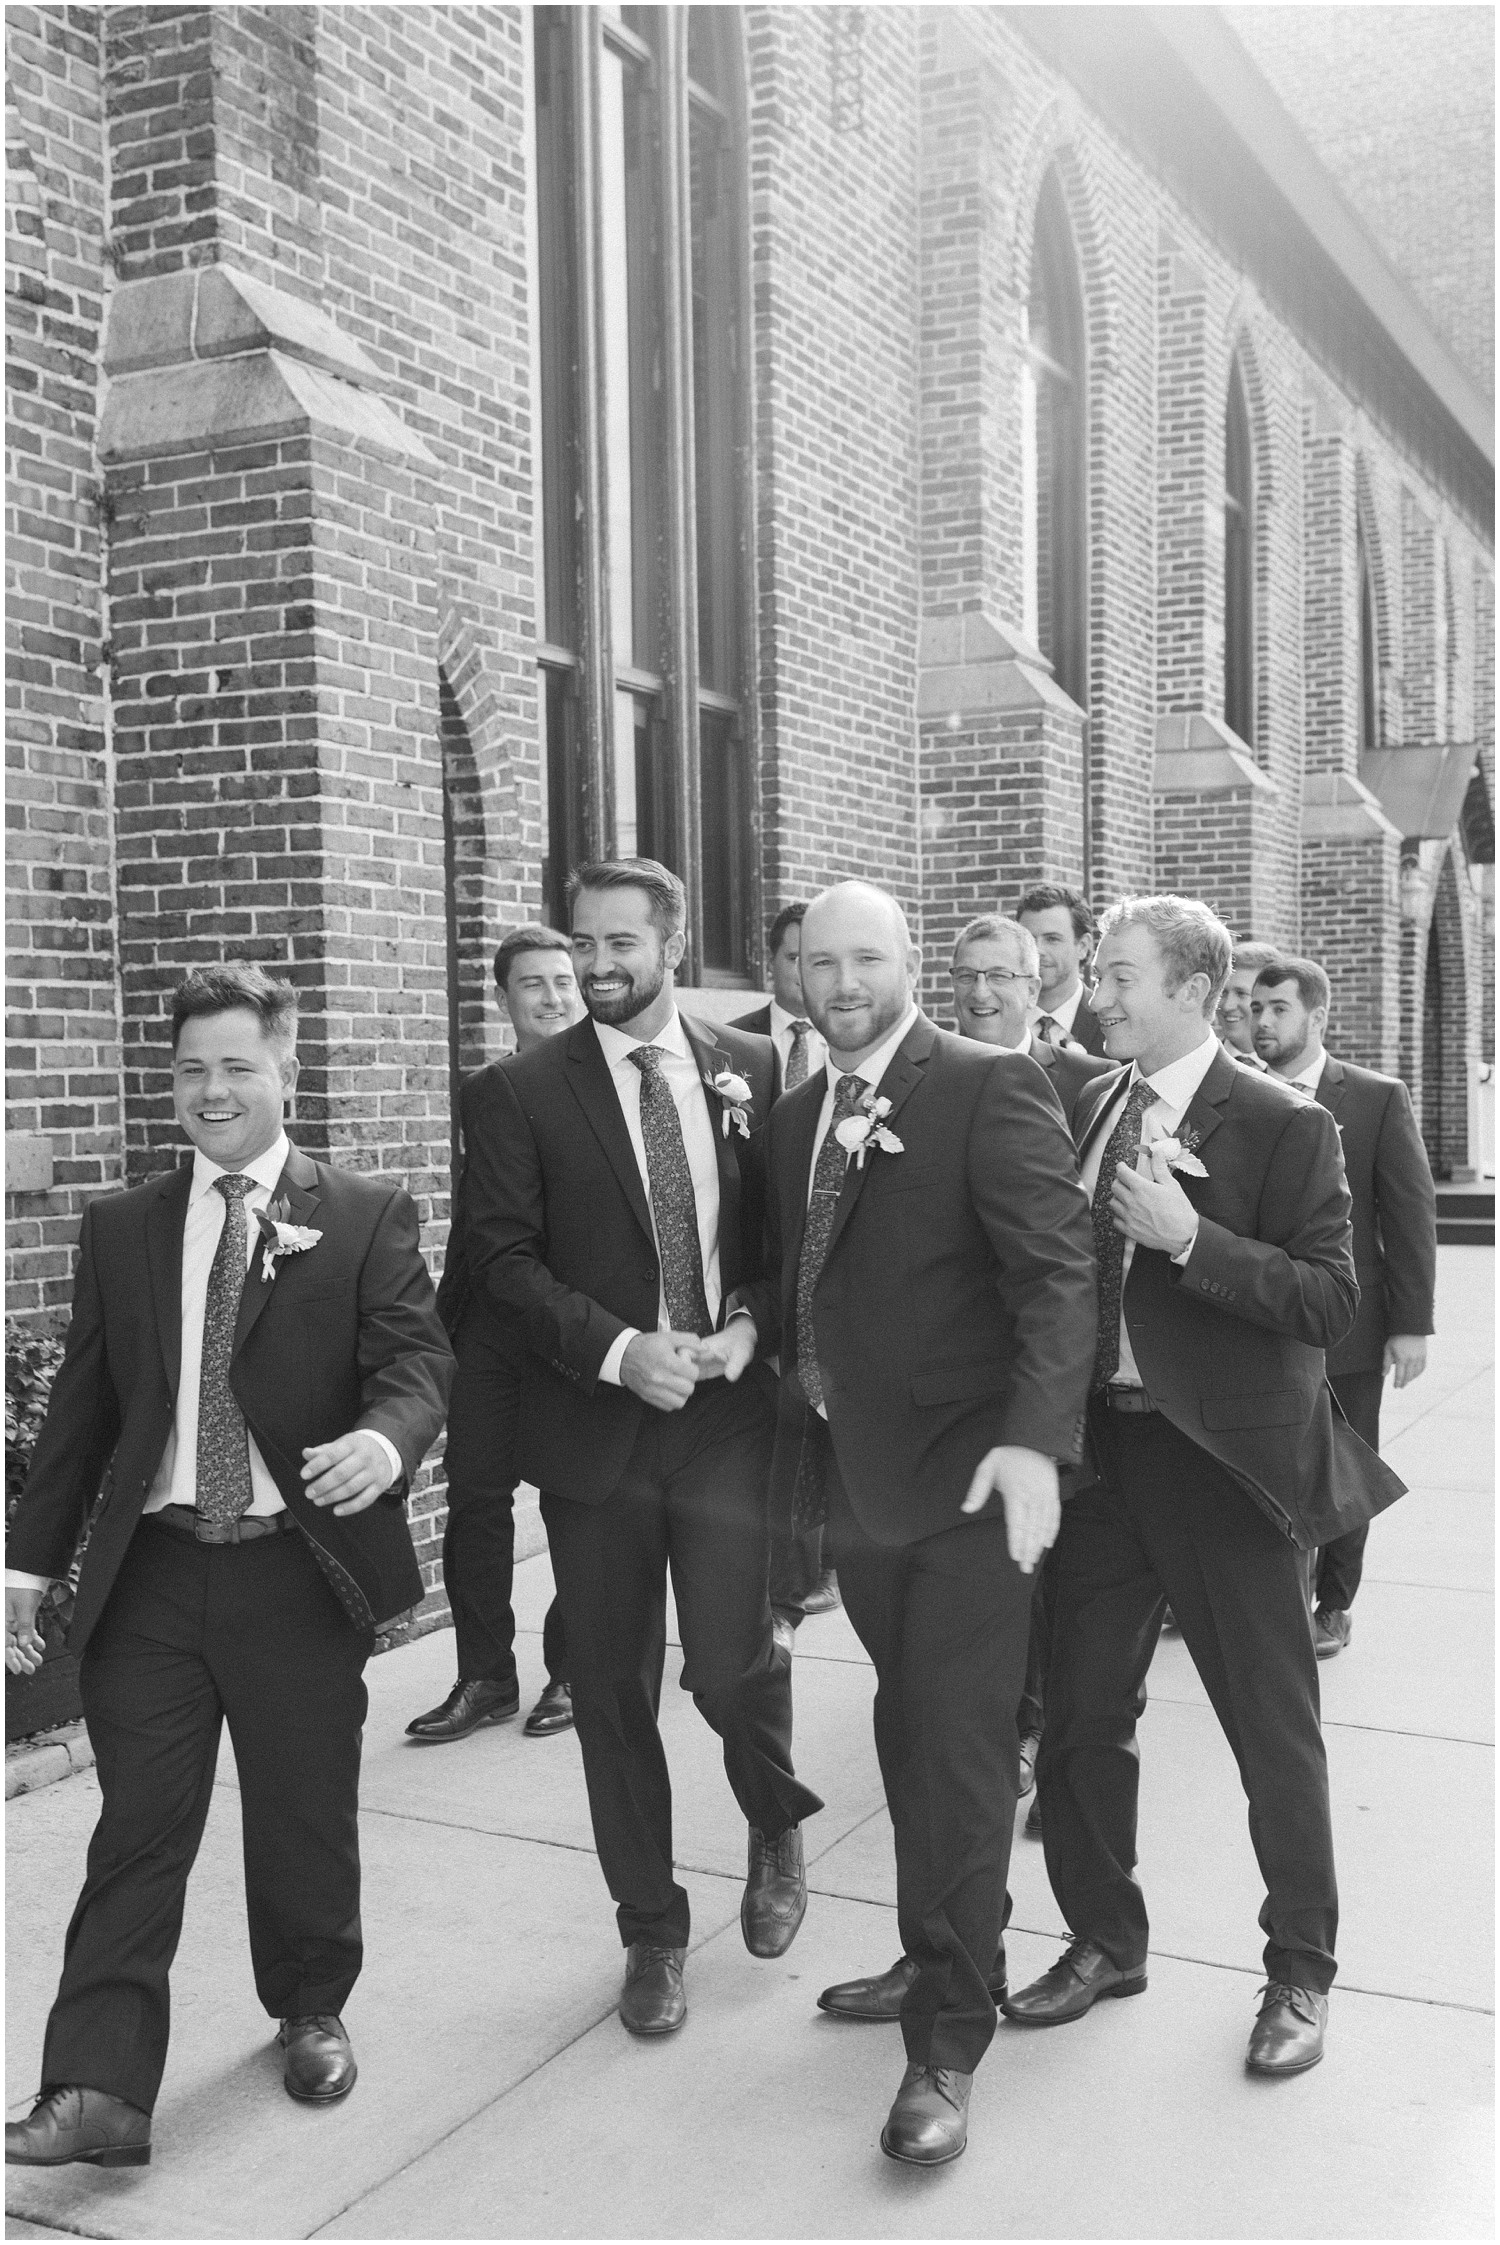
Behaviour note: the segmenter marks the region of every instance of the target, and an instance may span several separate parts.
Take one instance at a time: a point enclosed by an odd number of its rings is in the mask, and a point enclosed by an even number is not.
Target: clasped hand
[[[620,1363],[620,1383],[654,1407],[667,1412],[682,1409],[699,1383],[721,1376],[733,1385],[754,1359],[757,1346],[756,1327],[748,1315],[733,1318],[723,1330],[705,1339],[693,1334],[676,1332],[637,1334],[628,1345]]]
[[[1116,1171],[1111,1194],[1111,1212],[1116,1229],[1138,1245],[1176,1255],[1188,1247],[1195,1234],[1199,1216],[1182,1187],[1163,1160],[1153,1156],[1150,1178],[1122,1166]]]

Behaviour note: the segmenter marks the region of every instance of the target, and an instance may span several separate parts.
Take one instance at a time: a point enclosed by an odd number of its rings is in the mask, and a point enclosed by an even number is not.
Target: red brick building
[[[41,1319],[65,1305],[81,1201],[174,1158],[162,1030],[165,991],[189,962],[232,949],[284,967],[304,991],[297,1135],[314,1151],[403,1174],[441,1251],[449,1197],[453,1084],[501,1044],[487,964],[503,922],[556,909],[570,860],[638,846],[681,869],[691,896],[689,972],[711,1008],[743,1007],[770,914],[834,874],[864,872],[903,895],[936,974],[956,926],[1035,877],[1198,891],[1241,932],[1305,944],[1330,965],[1338,1049],[1408,1076],[1440,1171],[1474,1167],[1476,1078],[1493,1056],[1493,443],[1491,403],[1373,244],[1222,16],[1206,10],[845,7],[16,6],[8,10],[9,1270],[12,1308]]]

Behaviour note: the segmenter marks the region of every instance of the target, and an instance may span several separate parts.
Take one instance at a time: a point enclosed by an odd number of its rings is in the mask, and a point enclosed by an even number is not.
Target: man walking
[[[1015,918],[1035,939],[1039,955],[1040,993],[1029,1014],[1030,1025],[1045,1042],[1059,1044],[1070,1038],[1096,1057],[1102,1049],[1102,1036],[1087,1006],[1083,973],[1094,947],[1096,922],[1091,908],[1080,892],[1059,884],[1037,884],[1020,897]]]
[[[1325,970],[1312,959],[1284,958],[1260,971],[1250,1003],[1257,1051],[1276,1077],[1330,1111],[1338,1127],[1353,1210],[1354,1258],[1361,1299],[1354,1326],[1328,1355],[1328,1378],[1344,1415],[1370,1449],[1379,1451],[1381,1393],[1386,1372],[1398,1390],[1423,1373],[1434,1320],[1436,1265],[1436,1200],[1431,1171],[1405,1083],[1338,1059],[1323,1046],[1332,993]],[[1368,1525],[1362,1524],[1321,1547],[1316,1563],[1314,1632],[1318,1658],[1334,1657],[1350,1642],[1352,1604],[1360,1583]]]
[[[494,972],[501,1008],[516,1033],[516,1052],[469,1076],[459,1093],[465,1164],[457,1185],[437,1307],[457,1356],[444,1463],[449,1493],[443,1548],[443,1580],[453,1619],[458,1675],[446,1701],[409,1722],[406,1735],[423,1744],[451,1742],[519,1712],[519,1682],[514,1648],[515,1434],[527,1350],[514,1318],[505,1318],[471,1288],[466,1235],[467,1150],[483,1127],[497,1072],[583,1016],[568,938],[556,929],[528,923],[506,935],[495,955]],[[548,1682],[523,1727],[527,1736],[552,1736],[573,1726],[560,1602],[554,1595],[544,1621],[542,1647]]]
[[[748,1318],[724,1326],[724,1301],[761,1271],[760,1135],[773,1095],[773,1059],[768,1041],[681,1017],[672,982],[684,950],[685,895],[680,880],[652,859],[585,865],[573,880],[573,952],[588,1018],[498,1073],[487,1121],[469,1150],[468,1232],[475,1290],[520,1321],[530,1352],[518,1426],[518,1470],[539,1485],[566,1630],[575,1715],[597,1844],[628,1958],[619,2016],[633,2034],[662,2035],[682,2025],[689,1903],[673,1872],[671,1789],[657,1722],[670,1565],[683,1647],[683,1685],[723,1742],[726,1772],[750,1831],[741,1927],[752,1955],[778,1956],[790,1946],[807,1906],[800,1822],[822,1805],[792,1771],[790,1660],[775,1647],[768,1601],[767,1479],[772,1433],[770,1381],[759,1367],[740,1379],[755,1349]]]
[[[441,1426],[452,1367],[407,1194],[387,1179],[314,1163],[287,1141],[281,1114],[296,1079],[296,992],[251,964],[233,962],[189,974],[172,998],[173,1101],[194,1161],[135,1189],[91,1200],[83,1219],[68,1346],[7,1544],[6,1661],[13,1671],[33,1670],[42,1651],[34,1616],[47,1582],[65,1574],[108,1467],[110,1488],[91,1519],[70,1633],[102,1799],[43,2049],[41,2096],[28,2120],[6,2126],[7,2163],[145,2165],[168,2037],[168,1975],[180,1931],[186,1884],[209,1810],[222,1723],[229,1722],[241,1797],[250,1951],[258,1995],[280,2027],[286,2090],[302,2102],[333,2103],[351,2090],[357,2069],[340,2015],[361,1967],[357,1809],[365,1666],[377,1626],[423,1596],[402,1499]]]
[[[880,2141],[890,2157],[931,2166],[965,2150],[972,2075],[993,2035],[1017,1786],[1016,1712],[1024,1675],[1033,1572],[1057,1530],[1058,1463],[1076,1460],[1095,1335],[1095,1293],[1087,1211],[1062,1116],[1040,1069],[938,1031],[914,1003],[918,959],[899,906],[886,892],[850,881],[816,898],[804,918],[803,977],[810,1013],[831,1048],[827,1071],[778,1104],[768,1128],[767,1275],[737,1296],[782,1367],[772,1502],[801,1518],[825,1509],[846,1610],[876,1669],[875,1738],[895,1839],[902,1958],[886,1973],[825,1990],[820,2005],[839,2017],[900,2018],[909,2062]]]
[[[1171,1607],[1239,1766],[1267,1897],[1261,1912],[1267,1979],[1246,2062],[1260,2074],[1300,2072],[1322,2057],[1338,1915],[1328,1789],[1302,1552],[1394,1500],[1403,1486],[1331,1412],[1322,1353],[1352,1326],[1356,1300],[1348,1193],[1331,1118],[1228,1059],[1210,1024],[1232,957],[1228,931],[1195,899],[1127,898],[1104,916],[1093,1001],[1118,1070],[1089,1088],[1080,1107],[1080,1151],[1098,1258],[1099,1350],[1091,1384],[1085,1477],[1065,1509],[1058,1543],[1054,1636],[1039,1774],[1049,1880],[1074,1938],[1055,1967],[1002,2006],[1020,2024],[1050,2025],[1078,2019],[1100,1998],[1144,1990],[1149,1925],[1136,1877],[1137,1718],[1166,1600]]]

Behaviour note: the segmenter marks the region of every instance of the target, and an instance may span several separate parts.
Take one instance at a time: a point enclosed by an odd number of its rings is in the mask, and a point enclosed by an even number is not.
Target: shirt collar
[[[1316,1058],[1288,1080],[1296,1085],[1306,1086],[1308,1090],[1315,1092],[1320,1081],[1327,1061],[1326,1048],[1320,1048]]]
[[[878,1085],[898,1048],[919,1016],[919,1009],[913,999],[902,1019],[886,1040],[856,1069],[851,1071],[840,1066],[830,1049],[827,1064],[828,1090],[833,1092],[840,1074],[856,1073],[873,1087]]]
[[[1012,1045],[1003,1045],[992,1048],[1015,1054],[1029,1054],[1031,1047],[1032,1037],[1029,1028],[1019,1043]]]
[[[1069,997],[1057,1005],[1049,1005],[1042,999],[1029,1012],[1028,1019],[1034,1022],[1044,1017],[1054,1020],[1066,1031],[1071,1031],[1085,994],[1081,979]]]
[[[254,1160],[244,1165],[240,1173],[250,1176],[257,1185],[273,1192],[284,1168],[290,1149],[288,1139],[283,1129],[271,1147]],[[212,1189],[217,1178],[229,1173],[223,1165],[216,1164],[199,1149],[195,1148],[193,1181],[190,1190],[190,1201],[199,1201]]]
[[[795,1021],[802,1019],[812,1031],[813,1026],[810,1018],[807,1014],[794,1015],[785,1010],[773,997],[770,1001],[770,1033],[775,1036],[790,1030]]]
[[[1220,1050],[1219,1040],[1207,1025],[1203,1042],[1187,1054],[1143,1079],[1137,1065],[1132,1064],[1130,1085],[1145,1079],[1164,1107],[1184,1111],[1202,1083]]]
[[[630,1062],[630,1056],[648,1042],[669,1054],[691,1060],[693,1056],[678,1012],[675,1007],[657,1037],[647,1040],[633,1038],[611,1025],[595,1020],[594,1025],[605,1059],[613,1070]]]

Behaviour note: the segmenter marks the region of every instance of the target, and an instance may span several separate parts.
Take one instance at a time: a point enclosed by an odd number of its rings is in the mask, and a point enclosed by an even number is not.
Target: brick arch
[[[1416,868],[1409,858],[1403,868],[1404,883],[1415,875],[1422,885],[1418,909],[1402,923],[1400,969],[1401,995],[1401,1073],[1409,1085],[1434,1175],[1442,1179],[1469,1165],[1468,1098],[1470,1061],[1477,1055],[1477,1023],[1471,1017],[1473,935],[1464,909],[1461,881],[1467,877],[1459,854],[1450,839]]]
[[[1362,452],[1355,452],[1355,493],[1357,521],[1363,535],[1370,566],[1376,619],[1377,669],[1382,681],[1393,666],[1394,647],[1390,613],[1390,596],[1383,544],[1368,466]]]
[[[1276,493],[1267,391],[1261,350],[1257,341],[1255,318],[1241,295],[1237,300],[1225,330],[1226,351],[1223,391],[1227,402],[1230,363],[1238,360],[1249,411],[1255,478],[1255,496],[1258,518],[1275,503]],[[1261,563],[1257,555],[1258,584]]]
[[[1115,357],[1115,271],[1099,187],[1079,131],[1078,113],[1061,99],[1053,99],[1043,110],[1025,144],[1016,173],[1014,209],[1016,214],[1011,251],[1011,290],[1017,302],[1025,302],[1029,293],[1036,212],[1043,182],[1049,169],[1056,168],[1073,237],[1084,308],[1090,406],[1097,377],[1113,370]]]

